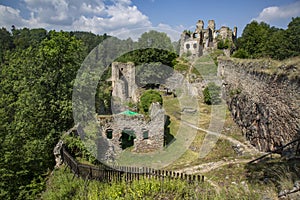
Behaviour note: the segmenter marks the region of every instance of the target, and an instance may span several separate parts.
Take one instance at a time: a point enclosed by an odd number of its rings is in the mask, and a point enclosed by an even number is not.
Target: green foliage
[[[160,49],[151,48],[148,48],[144,49],[140,49],[132,51],[123,55],[115,61],[127,63],[125,62],[132,62],[136,64],[134,65],[139,65],[144,63],[159,62],[165,65],[172,67],[176,64],[175,60],[177,57],[177,55],[173,52],[168,51]]]
[[[189,68],[189,65],[187,64],[181,63],[179,63],[175,65],[174,68],[176,70],[182,72],[187,72]]]
[[[11,50],[13,47],[13,42],[12,38],[10,34],[5,28],[1,28],[0,31],[0,62],[1,64],[4,60],[4,56],[6,51]]]
[[[96,35],[90,32],[76,31],[74,32],[70,32],[71,36],[75,36],[76,39],[81,40],[86,48],[86,52],[87,54],[91,51],[104,40],[110,37],[105,34],[103,35]]]
[[[213,60],[215,65],[218,66],[217,58],[220,56],[223,56],[224,54],[223,50],[217,49],[215,50],[213,50],[210,54],[210,56]]]
[[[26,29],[18,30],[14,29],[12,38],[16,46],[6,52],[5,57],[6,62],[1,64],[0,77],[0,133],[0,139],[1,143],[0,150],[1,155],[0,160],[0,199],[36,199],[36,195],[45,187],[45,178],[48,172],[54,165],[53,149],[62,131],[66,130],[73,126],[72,111],[72,101],[71,103],[73,81],[76,76],[78,69],[85,56],[83,43],[68,33],[51,31],[45,35],[44,29],[36,29],[32,30]]]
[[[199,74],[203,77],[212,77],[217,75],[217,66],[214,61],[213,59],[214,58],[209,55],[204,55],[206,56],[201,56],[201,57],[197,59],[193,65],[193,66],[195,70],[194,72],[192,73]],[[222,53],[222,50],[218,50],[219,52],[221,51]],[[195,73],[196,70],[199,73]]]
[[[161,96],[158,91],[152,90],[148,90],[142,94],[140,100],[140,106],[139,104],[140,110],[144,113],[148,113],[149,109],[151,104],[155,102],[159,102],[162,106],[163,100]]]
[[[292,18],[292,21],[288,24],[288,28],[286,31],[287,41],[290,52],[289,51],[290,55],[288,56],[292,56],[292,57],[300,55],[300,17],[295,17],[297,18]]]
[[[182,57],[187,58],[191,56],[192,54],[190,50],[188,50],[188,51],[183,53],[182,56]]]
[[[159,63],[147,63],[139,65],[136,68],[136,82],[139,87],[149,87],[153,88],[153,86],[158,85],[164,83],[167,78],[170,77],[173,72],[173,68],[163,65],[162,64],[162,63],[157,62]]]
[[[220,49],[226,49],[231,48],[232,44],[231,45],[232,41],[231,43],[227,37],[225,40],[220,40],[217,45],[217,48]]]
[[[233,53],[232,56],[232,57],[239,58],[249,58],[249,56],[248,52],[243,49],[239,49]]]
[[[263,22],[259,23],[255,21],[253,21],[244,28],[242,35],[242,37],[238,38],[238,47],[239,51],[234,54],[234,57],[243,58],[253,58],[270,57],[274,59],[282,60],[287,58],[296,56],[300,55],[299,41],[300,39],[300,16],[292,19],[288,26],[288,29],[284,30],[273,27],[271,27],[267,24]]]
[[[97,181],[87,181],[77,178],[73,178],[73,175],[69,169],[61,169],[54,171],[53,176],[50,177],[48,186],[46,191],[41,195],[41,199],[46,199],[57,200],[64,199],[68,200],[79,199],[88,199],[92,200],[96,199],[111,200],[120,199],[124,200],[129,199],[191,199],[208,200],[213,199],[217,200],[230,199],[234,199],[238,200],[243,199],[261,199],[263,195],[258,191],[251,187],[247,187],[240,185],[236,185],[232,184],[222,188],[217,192],[214,187],[209,184],[208,182],[192,183],[178,179],[174,180],[167,179],[161,180],[157,180],[153,178],[148,179],[144,178],[139,180],[135,180],[129,183],[124,180],[120,182],[113,181],[109,183],[104,183]]]
[[[111,67],[108,67],[104,72],[100,79],[100,81],[98,84],[98,85],[95,97],[95,102],[96,112],[99,114],[111,114],[111,83],[107,81],[111,76]]]
[[[204,101],[205,103],[209,105],[213,104],[217,104],[221,102],[220,94],[221,90],[222,89],[213,82],[211,82],[209,83],[208,84],[203,91]]]
[[[247,51],[253,58],[257,58],[264,55],[263,54],[265,49],[265,45],[269,36],[270,26],[267,24],[263,22],[259,23],[255,21],[250,22],[252,23],[246,25],[245,29],[243,31],[242,36],[239,40],[239,48],[241,48]]]
[[[41,28],[37,29],[30,29],[26,28],[20,29],[16,29],[13,27],[12,31],[13,37],[12,35],[14,46],[19,49],[23,49],[27,48],[31,46],[36,46],[43,40],[47,37],[47,32],[46,30]]]
[[[80,161],[86,161],[92,164],[96,164],[99,162],[95,157],[87,148],[86,146],[78,136],[70,135],[68,135],[64,137],[63,140],[69,153],[75,158],[76,158]]]
[[[138,40],[138,47],[141,48],[149,48],[164,49],[168,51],[174,52],[174,49],[171,41],[167,34],[162,32],[159,32],[152,30],[151,31],[143,33],[139,39]]]

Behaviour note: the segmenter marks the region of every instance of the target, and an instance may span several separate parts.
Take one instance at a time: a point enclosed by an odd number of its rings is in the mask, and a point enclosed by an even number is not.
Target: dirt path
[[[247,143],[247,144],[241,142],[229,136],[225,135],[215,132],[210,131],[196,126],[185,121],[183,121],[181,122],[187,125],[192,128],[202,131],[207,132],[205,133],[211,134],[217,136],[221,139],[227,140],[233,144],[234,145],[238,145],[244,149],[244,151],[248,152],[250,155],[254,155],[260,152],[252,146],[253,145]]]
[[[235,159],[233,160],[227,161],[221,160],[216,162],[212,162],[200,164],[195,166],[188,167],[178,170],[176,170],[176,172],[190,174],[201,173],[205,173],[227,165],[232,164],[246,163],[251,161],[253,159]]]
[[[190,174],[199,173],[205,173],[230,164],[246,163],[251,161],[253,159],[235,159],[230,161],[222,160],[214,162],[205,163],[194,166],[184,168],[176,171],[177,172]],[[207,130],[196,126],[188,122],[178,118],[178,116],[174,115],[177,119],[181,120],[181,122],[192,128],[205,132],[208,134],[211,134],[228,141],[233,144],[233,145],[238,146],[243,149],[243,151],[248,153],[251,155],[256,155],[260,152],[248,143],[246,144],[233,138],[229,136]],[[191,64],[189,68],[187,75],[186,73],[186,78],[188,78],[191,73],[194,66]],[[210,61],[206,61],[208,62],[201,62],[201,64],[211,64],[214,62]]]

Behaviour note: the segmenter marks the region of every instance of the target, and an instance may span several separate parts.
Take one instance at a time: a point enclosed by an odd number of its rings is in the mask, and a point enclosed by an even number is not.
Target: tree
[[[249,56],[248,52],[243,49],[239,49],[233,53],[232,56],[232,57],[239,58],[243,58],[241,59],[245,58],[249,58]]]
[[[72,91],[72,84],[78,69],[83,60],[82,53],[82,43],[69,35],[68,33],[51,31],[46,39],[45,39],[35,47],[31,46],[24,49],[17,49],[9,55],[8,65],[1,65],[0,99],[0,116],[3,121],[0,124],[1,138],[0,177],[1,181],[0,186],[0,199],[36,199],[35,195],[42,191],[45,185],[44,179],[48,169],[52,169],[54,162],[52,151],[55,144],[63,131],[68,129],[73,125],[71,101]]]
[[[155,30],[151,30],[151,31],[143,33],[139,39],[138,40],[138,47],[141,48],[154,48],[167,50],[173,52],[174,52],[174,49],[171,40],[166,33],[154,31]]]
[[[0,63],[4,61],[4,57],[5,53],[7,50],[11,50],[13,47],[13,42],[12,38],[10,34],[5,28],[1,28],[0,31]]]
[[[296,56],[300,55],[300,17],[295,17],[297,18],[292,18],[292,21],[288,24],[288,28],[286,31],[287,40],[286,43],[288,44],[290,51],[290,56]]]
[[[70,32],[71,36],[75,36],[76,39],[81,40],[86,48],[86,52],[87,54],[91,51],[104,40],[108,38],[110,36],[104,35],[95,35],[94,33],[88,32],[78,31],[74,31],[76,32]]]
[[[256,21],[252,21],[251,23],[246,25],[245,29],[244,29],[241,37],[238,42],[238,45],[240,49],[244,49],[251,57],[256,58],[260,57],[265,56],[265,51],[266,43],[270,34],[270,26],[267,24],[263,22],[259,23]]]
[[[282,60],[286,58],[291,56],[291,53],[287,44],[286,40],[287,40],[285,31],[281,29],[282,30],[277,30],[273,32],[269,39],[266,43],[266,47],[265,49],[266,53],[265,54],[270,57],[274,59]]]
[[[147,91],[143,93],[140,99],[140,109],[142,112],[147,114],[152,103],[159,102],[162,106],[163,100],[161,96],[158,91],[152,90],[147,90]]]

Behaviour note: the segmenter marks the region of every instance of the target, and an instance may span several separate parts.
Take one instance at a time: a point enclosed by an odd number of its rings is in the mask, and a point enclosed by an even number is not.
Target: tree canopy
[[[0,148],[0,199],[37,199],[36,195],[40,193],[45,187],[45,178],[49,169],[52,169],[54,165],[53,148],[63,132],[73,126],[72,107],[72,94],[73,82],[80,66],[87,53],[86,49],[91,48],[92,44],[87,47],[83,40],[75,37],[74,34],[66,32],[47,31],[43,29],[13,29],[12,34],[3,28],[0,31],[0,53],[1,57],[0,68],[0,139],[1,143]],[[101,37],[99,36],[88,35],[92,37],[86,40],[91,41],[93,37]]]
[[[255,58],[268,57],[280,60],[300,55],[300,35],[300,17],[296,17],[291,19],[293,20],[288,24],[288,28],[286,30],[273,27],[263,22],[252,21],[251,23],[247,24],[240,38],[238,38],[238,51],[232,55],[235,57],[246,58],[244,57]]]

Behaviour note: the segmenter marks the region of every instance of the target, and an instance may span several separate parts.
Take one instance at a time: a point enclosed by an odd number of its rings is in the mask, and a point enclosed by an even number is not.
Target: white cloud
[[[267,23],[275,23],[281,20],[291,20],[292,17],[295,17],[300,16],[300,1],[299,1],[294,2],[294,3],[282,6],[275,6],[264,8],[262,12],[259,15],[259,16],[253,19],[259,22],[263,21]]]
[[[78,30],[89,31],[100,34],[107,33],[118,33],[118,32],[137,28],[148,27],[152,25],[148,17],[138,10],[138,8],[132,4],[131,0],[110,0],[109,4],[106,3],[109,1],[97,0],[86,0],[83,2],[80,0],[24,0],[27,11],[31,17],[27,18],[23,18],[20,10],[10,7],[0,5],[0,27],[3,26],[9,29],[13,24],[18,28],[27,27],[31,28],[40,27],[47,29],[66,30]]]
[[[20,10],[16,9],[6,6],[0,5],[0,26],[4,26],[8,28],[9,30],[12,25],[18,26],[22,26],[23,24],[29,22],[21,18],[20,14]]]
[[[13,24],[18,28],[26,27],[31,28],[44,28],[49,30],[84,31],[90,31],[97,34],[101,34],[106,33],[124,39],[131,37],[133,40],[137,40],[144,31],[154,30],[162,32],[166,32],[173,41],[178,41],[184,26],[172,27],[166,24],[160,24],[156,27],[153,27],[148,17],[141,12],[136,6],[132,4],[131,0],[110,0],[110,4],[104,3],[108,0],[86,0],[83,2],[80,0],[24,0],[27,10],[30,15],[28,19],[21,17],[23,16],[20,10],[5,6],[0,6],[0,27],[3,26],[10,29]]]

